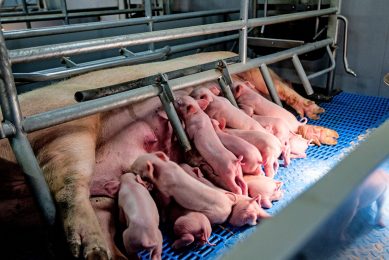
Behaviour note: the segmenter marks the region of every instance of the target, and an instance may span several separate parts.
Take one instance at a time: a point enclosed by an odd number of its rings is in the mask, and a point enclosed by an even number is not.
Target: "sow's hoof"
[[[316,120],[320,118],[319,114],[324,113],[325,111],[322,107],[318,106],[315,102],[301,97],[299,96],[291,96],[286,98],[286,103],[296,110],[297,113],[302,117],[308,117],[308,118]]]
[[[322,144],[332,145],[336,145],[337,143],[337,139],[339,136],[337,132],[333,130],[324,127],[311,125],[300,125],[298,129],[297,134],[301,134],[303,138],[310,140],[315,144],[319,146]]]

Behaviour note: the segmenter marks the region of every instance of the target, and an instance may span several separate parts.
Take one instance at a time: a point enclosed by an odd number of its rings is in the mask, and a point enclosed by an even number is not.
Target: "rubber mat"
[[[338,162],[361,142],[375,128],[384,122],[389,116],[389,99],[377,97],[372,97],[346,93],[340,93],[329,103],[320,104],[326,111],[319,120],[309,122],[309,123],[326,127],[336,130],[340,135],[337,146],[313,146],[308,148],[307,158],[292,160],[291,164],[286,168],[281,167],[275,178],[282,181],[285,194],[281,200],[274,203],[272,208],[267,211],[271,214],[275,214],[324,175]],[[359,234],[354,240],[335,250],[311,253],[308,249],[305,259],[348,259],[362,256],[367,259],[373,259],[389,257],[389,228],[377,229],[372,228],[361,234],[361,225],[367,221],[371,221],[374,208],[366,211],[362,218],[351,225],[348,231],[351,235],[354,232]],[[217,245],[194,246],[178,251],[171,249],[172,236],[164,232],[164,238],[162,259],[212,259],[220,257],[238,242],[243,242],[251,233],[255,231],[255,227],[234,228],[227,225],[213,227],[210,242]],[[149,259],[148,252],[141,252],[140,256],[144,259]],[[389,162],[385,165],[389,171]]]

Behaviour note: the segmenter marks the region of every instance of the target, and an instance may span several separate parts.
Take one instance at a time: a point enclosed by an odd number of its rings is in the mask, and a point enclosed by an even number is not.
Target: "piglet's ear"
[[[204,99],[208,101],[209,102],[213,102],[213,98],[209,93],[205,93],[201,95],[200,98],[200,99]]]
[[[163,152],[161,151],[157,151],[159,152],[155,152],[155,155],[159,158],[164,161],[169,161],[169,159],[167,155]]]
[[[196,112],[196,108],[192,105],[190,104],[189,106],[188,104],[186,108],[187,112],[188,115],[193,114]]]
[[[234,94],[235,98],[239,98],[242,94],[243,90],[243,85],[239,84],[237,84],[235,88]]]
[[[204,99],[201,99],[197,100],[197,102],[199,106],[202,110],[205,110],[209,104],[210,103],[206,100]]]
[[[281,186],[282,188],[283,182],[279,181],[275,181],[276,186],[276,190],[280,190]]]
[[[163,110],[158,110],[157,113],[161,118],[168,120],[168,117],[165,111]]]
[[[249,81],[245,81],[244,83],[249,87],[253,89],[255,89],[255,86]]]
[[[225,129],[226,125],[226,119],[224,118],[220,118],[219,122],[219,126],[221,130]]]
[[[151,183],[145,181],[138,175],[136,175],[136,180],[135,178],[136,182],[137,182],[143,186],[148,190],[152,190],[153,186]]]
[[[145,176],[149,176],[152,177],[154,172],[154,168],[152,163],[151,161],[147,161],[146,164],[146,168],[145,170],[147,171],[147,175]]]
[[[261,200],[261,195],[259,194],[258,193],[255,197],[251,198],[250,202],[256,202],[254,201],[258,202],[259,205]]]
[[[218,96],[220,94],[220,90],[215,86],[210,87],[209,89],[214,95]]]
[[[201,171],[198,167],[194,167],[192,170],[196,175],[196,176],[200,178],[204,177]]]

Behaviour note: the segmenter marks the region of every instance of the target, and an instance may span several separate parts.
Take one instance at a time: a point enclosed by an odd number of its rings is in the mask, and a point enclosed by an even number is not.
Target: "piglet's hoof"
[[[339,136],[337,132],[331,129],[325,128],[325,127],[310,125],[300,125],[296,133],[302,135],[303,138],[310,140],[315,144],[319,146],[322,144],[331,145],[336,145],[337,143],[337,139]]]

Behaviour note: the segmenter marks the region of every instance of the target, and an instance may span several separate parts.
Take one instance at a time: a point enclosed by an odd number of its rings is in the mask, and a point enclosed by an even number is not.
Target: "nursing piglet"
[[[252,130],[265,131],[265,129],[256,121],[248,115],[238,108],[232,105],[226,98],[219,96],[220,92],[217,86],[217,84],[212,82],[204,85],[205,87],[198,88],[192,91],[190,95],[197,100],[202,99],[208,100],[209,104],[204,111],[211,118],[216,120],[220,122],[222,118],[226,121],[226,125],[231,128],[246,130]]]
[[[189,245],[193,243],[193,242],[197,242],[202,245],[206,244],[213,245],[208,240],[211,234],[212,230],[210,222],[206,216],[202,213],[188,210],[181,207],[176,204],[171,211],[171,218],[174,225],[173,229],[174,233],[177,238],[172,245],[173,249],[178,249]]]
[[[193,141],[196,148],[200,154],[212,168],[214,173],[209,176],[211,180],[227,190],[237,194],[247,194],[247,187],[244,181],[240,161],[235,155],[224,147],[214,130],[209,117],[203,111],[208,106],[209,102],[203,99],[195,100],[189,96],[184,96],[176,100],[176,105],[181,116],[185,122],[185,127],[189,138]]]
[[[224,146],[236,156],[238,157],[242,156],[243,158],[241,164],[243,173],[246,174],[258,175],[263,173],[261,168],[262,162],[262,157],[260,153],[256,147],[244,140],[236,136],[223,132],[218,121],[212,119],[212,124],[219,138]]]
[[[123,243],[128,254],[132,257],[139,250],[144,249],[149,250],[151,255],[151,259],[161,259],[162,247],[162,235],[158,227],[159,225],[159,216],[157,207],[149,192],[143,184],[139,177],[136,176],[132,173],[127,173],[121,176],[118,203],[120,211],[120,218],[122,222],[126,223],[126,228],[123,233]]]
[[[256,176],[243,176],[248,185],[249,189],[249,196],[254,197],[258,195],[261,195],[260,202],[261,206],[265,208],[272,208],[272,201],[277,201],[283,197],[283,191],[281,190],[282,182],[273,179],[262,175]]]
[[[170,160],[163,152],[157,152],[139,156],[132,166],[131,170],[138,175],[144,180],[153,184],[154,188],[158,190],[160,196],[167,206],[173,198],[179,205],[189,210],[200,212],[207,216],[212,224],[219,224],[225,222],[231,212],[231,208],[235,203],[235,195],[230,192],[223,192],[209,187],[186,174],[184,170],[175,163]]]
[[[263,219],[270,218],[270,215],[266,211],[261,208],[260,203],[261,199],[261,195],[258,194],[252,198],[244,195],[235,195],[236,202],[233,207],[228,222],[232,225],[239,227],[246,225],[256,225],[259,219]],[[221,188],[215,186],[210,182],[208,181],[197,167],[193,168],[185,164],[181,164],[186,173],[201,182],[210,187],[218,190],[223,191]]]
[[[294,115],[285,109],[268,100],[255,91],[255,87],[250,82],[237,80],[233,84],[233,93],[237,102],[243,111],[245,111],[248,115],[252,116],[253,114],[281,118],[285,121],[292,132],[300,134],[305,138],[314,140],[315,144],[319,145],[322,143],[330,145],[335,145],[339,136],[336,131],[322,127],[310,125],[306,125],[306,118],[303,122],[299,122]]]
[[[231,129],[226,128],[224,131],[228,133],[236,136],[243,139],[253,145],[258,149],[262,156],[264,169],[266,176],[273,178],[279,167],[278,158],[282,152],[282,146],[279,140],[274,136],[268,133],[265,133],[258,131],[243,130]]]

